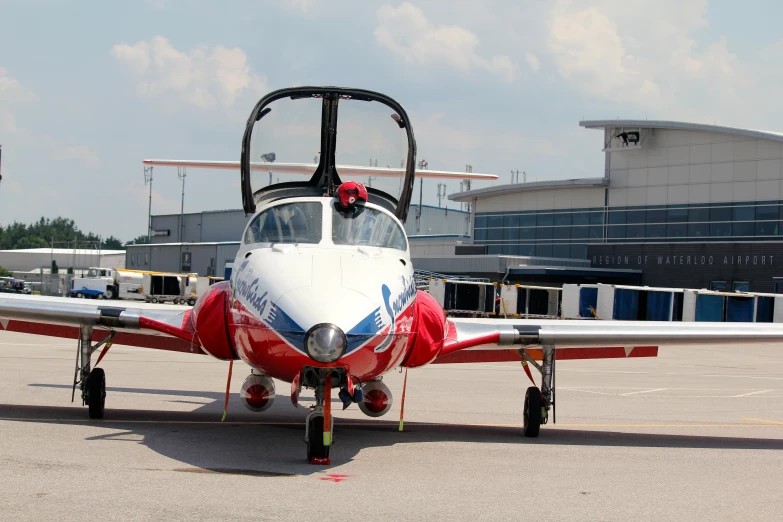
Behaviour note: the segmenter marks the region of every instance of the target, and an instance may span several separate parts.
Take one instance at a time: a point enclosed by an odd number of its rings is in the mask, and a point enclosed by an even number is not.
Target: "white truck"
[[[71,284],[68,294],[69,296],[82,298],[87,297],[103,299],[124,299],[143,300],[144,296],[141,290],[144,274],[140,272],[127,270],[117,270],[112,268],[90,267],[85,277],[75,277],[71,279]]]
[[[170,301],[176,304],[186,304],[193,306],[197,300],[212,284],[223,280],[223,278],[193,274],[157,273],[144,274],[142,289],[145,301],[156,303],[161,303]]]

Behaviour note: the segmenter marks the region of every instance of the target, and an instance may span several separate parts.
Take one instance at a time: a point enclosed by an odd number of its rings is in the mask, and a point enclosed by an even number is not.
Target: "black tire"
[[[529,387],[526,392],[525,397],[523,413],[524,422],[523,423],[523,429],[525,437],[537,437],[540,431],[542,400],[540,390],[536,387]]]
[[[116,297],[116,293],[114,287],[109,285],[106,289],[105,296],[106,299],[113,299]]]
[[[76,295],[76,297],[81,299],[85,297],[84,296],[81,292],[78,292]]]
[[[311,417],[308,423],[307,459],[309,463],[314,458],[329,458],[329,454],[330,446],[323,446],[323,439],[324,417],[319,415]]]
[[[87,381],[89,417],[93,419],[102,419],[104,416],[104,410],[106,393],[105,384],[105,371],[101,368],[94,368],[90,373]]]
[[[194,306],[196,302],[195,300],[191,299],[189,300],[188,300],[187,304],[190,306]]]
[[[160,301],[156,298],[152,298],[151,301],[153,303],[157,303]]]

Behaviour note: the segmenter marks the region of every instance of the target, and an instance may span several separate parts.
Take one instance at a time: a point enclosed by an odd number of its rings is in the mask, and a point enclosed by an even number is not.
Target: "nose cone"
[[[343,332],[347,333],[373,310],[373,302],[366,296],[358,291],[337,286],[333,286],[325,291],[317,291],[312,287],[294,289],[284,294],[278,301],[277,306],[284,310],[306,331],[317,324],[326,323],[339,327]]]

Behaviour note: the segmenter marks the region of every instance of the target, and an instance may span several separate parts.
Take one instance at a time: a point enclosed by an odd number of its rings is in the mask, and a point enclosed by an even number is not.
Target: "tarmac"
[[[554,520],[771,520],[783,518],[783,345],[661,347],[658,358],[559,362],[557,368],[556,423],[543,426],[536,440],[521,435],[523,395],[530,383],[518,364],[434,365],[409,371],[403,433],[398,430],[400,395],[404,373],[393,372],[384,379],[395,395],[391,412],[378,420],[364,417],[354,405],[344,412],[335,404],[335,439],[330,466],[312,466],[305,461],[304,428],[305,407],[295,409],[288,398],[290,385],[278,383],[276,404],[265,413],[252,413],[242,406],[237,393],[250,370],[241,362],[234,365],[228,416],[221,422],[228,364],[205,356],[113,346],[101,364],[107,376],[106,416],[102,421],[91,421],[80,401],[70,402],[77,341],[0,332],[0,502],[3,520],[150,520],[288,520],[499,520],[536,518]],[[312,394],[303,396],[302,405],[311,404]]]

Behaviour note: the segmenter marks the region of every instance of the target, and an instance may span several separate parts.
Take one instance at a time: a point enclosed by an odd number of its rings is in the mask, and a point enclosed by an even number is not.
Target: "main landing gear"
[[[553,423],[556,422],[555,411],[555,393],[554,389],[555,363],[556,355],[554,346],[542,346],[543,360],[541,364],[537,363],[523,348],[518,351],[523,358],[523,365],[532,382],[532,376],[527,366],[528,363],[536,368],[541,374],[541,388],[534,386],[528,388],[525,395],[523,414],[523,432],[526,437],[538,437],[540,430],[540,426],[548,422],[549,410],[552,410]]]
[[[78,385],[81,392],[82,404],[88,406],[89,416],[93,419],[103,419],[106,393],[106,384],[105,373],[102,368],[95,368],[91,370],[91,355],[99,348],[105,344],[103,352],[99,356],[98,363],[111,345],[111,341],[117,332],[111,331],[105,338],[93,346],[91,339],[93,331],[93,327],[81,326],[76,361],[72,393],[72,403],[75,397],[76,386]]]
[[[352,402],[359,402],[363,400],[362,390],[356,383],[355,378],[351,377],[343,368],[323,368],[305,367],[292,387],[292,400],[295,404],[302,386],[315,389],[315,404],[306,418],[306,430],[304,440],[307,446],[307,460],[313,464],[330,465],[329,453],[333,442],[334,422],[331,413],[331,402],[332,388],[340,389],[339,396],[345,407]]]

